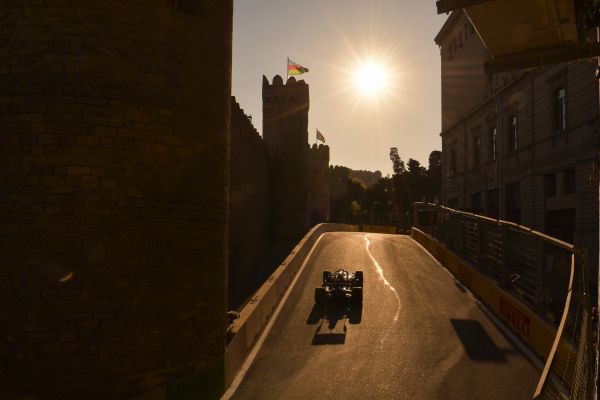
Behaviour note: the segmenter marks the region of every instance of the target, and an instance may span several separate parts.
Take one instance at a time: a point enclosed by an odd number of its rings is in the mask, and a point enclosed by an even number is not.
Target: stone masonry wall
[[[330,220],[330,200],[329,177],[329,146],[321,144],[322,145],[313,144],[309,153],[309,171],[310,175],[309,190],[309,205],[308,209],[310,226]]]
[[[252,280],[253,269],[261,256],[266,252],[269,244],[269,191],[268,148],[249,119],[244,113],[237,102],[232,97],[230,169],[230,208],[229,241],[229,261],[228,282],[229,292],[233,298],[240,298],[247,286],[247,282]]]
[[[297,81],[294,77],[290,77],[284,85],[282,77],[276,75],[273,80],[271,85],[263,75],[262,95],[263,99],[263,137],[269,147],[270,169],[271,228],[274,240],[298,240],[308,231],[310,221],[308,212],[309,200],[309,152],[308,135],[309,87],[303,80]]]
[[[160,0],[96,1],[54,0],[2,0],[0,10],[0,398],[126,398],[175,379],[222,366],[225,341],[226,281],[226,242],[232,11],[232,0],[205,0],[199,3]]]

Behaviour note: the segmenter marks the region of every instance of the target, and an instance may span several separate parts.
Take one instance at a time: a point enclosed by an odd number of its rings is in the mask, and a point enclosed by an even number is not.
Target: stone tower
[[[311,226],[320,223],[330,220],[330,199],[329,176],[329,146],[323,144],[317,145],[316,143],[312,145],[309,154],[309,171],[310,175],[309,190],[309,220]]]
[[[130,0],[126,1],[4,0],[0,3],[0,312],[0,398],[127,398],[156,389],[158,398],[169,395],[190,398],[222,391],[226,319],[226,264],[228,148],[231,66],[232,0]]]
[[[272,233],[275,240],[290,240],[299,238],[305,233],[309,225],[308,204],[310,178],[309,173],[308,117],[309,105],[309,87],[303,80],[297,81],[292,77],[284,84],[281,76],[275,76],[271,85],[264,75],[262,92],[263,102],[263,137],[269,148],[270,165],[271,211],[271,219]]]

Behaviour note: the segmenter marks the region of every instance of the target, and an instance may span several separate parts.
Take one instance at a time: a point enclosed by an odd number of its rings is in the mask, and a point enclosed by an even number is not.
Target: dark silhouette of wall
[[[271,213],[271,223],[273,238],[277,240],[294,240],[299,238],[308,231],[309,223],[308,203],[309,201],[309,156],[308,133],[309,87],[303,80],[297,81],[292,77],[284,84],[281,76],[275,76],[271,85],[263,75],[263,137],[269,148],[270,165]]]
[[[285,86],[281,77],[275,77],[273,87],[264,79],[263,97],[265,110],[264,131],[265,141],[261,138],[249,118],[232,97],[231,122],[229,261],[229,306],[235,309],[246,300],[278,263],[283,261],[281,250],[303,235],[311,226],[329,219],[329,147],[324,145],[309,147],[307,131],[308,117],[308,85],[291,78]]]
[[[354,170],[349,170],[349,175],[350,177],[363,183],[366,187],[370,187],[379,181],[382,177],[381,171]]]
[[[188,390],[208,394],[208,376],[215,391],[222,389],[226,320],[226,243],[232,11],[232,0],[177,1],[155,0],[102,1],[32,0],[5,0],[0,3],[0,233],[0,398],[127,398],[178,378],[191,377],[193,384],[172,390],[182,395]]]
[[[267,250],[269,245],[269,226],[268,149],[249,118],[244,113],[237,102],[232,97],[230,167],[230,204],[229,245],[229,277],[228,284],[230,296],[229,305],[237,304],[252,293],[245,293],[255,280],[255,268],[257,263]]]
[[[329,146],[321,144],[322,145],[313,144],[309,152],[309,172],[310,176],[309,189],[309,220],[311,226],[322,222],[329,221],[330,217],[330,200],[329,177]]]

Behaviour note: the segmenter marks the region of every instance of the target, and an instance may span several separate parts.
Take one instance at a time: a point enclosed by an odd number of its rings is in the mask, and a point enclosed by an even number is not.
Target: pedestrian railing
[[[510,294],[543,320],[555,327],[556,335],[552,346],[547,355],[545,367],[534,396],[535,399],[593,399],[595,390],[595,357],[593,345],[594,329],[589,294],[589,279],[585,262],[585,250],[520,225],[427,203],[414,203],[413,225],[430,237],[435,239],[497,285],[502,290]]]

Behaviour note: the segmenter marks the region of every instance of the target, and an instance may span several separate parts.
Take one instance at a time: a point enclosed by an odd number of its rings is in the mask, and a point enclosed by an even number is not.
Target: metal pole
[[[595,373],[594,373],[596,381],[594,385],[594,397],[598,399],[598,386],[600,383],[598,375],[598,370],[600,362],[600,333],[596,336],[596,364]],[[598,184],[598,201],[600,207],[600,173],[598,169],[600,166],[600,137],[596,137],[596,142],[596,184]],[[598,315],[600,312],[600,268],[598,269],[597,284],[598,296],[596,302],[596,310],[597,326],[596,332],[600,332],[600,319]],[[598,113],[597,117],[600,122],[600,83],[598,86]],[[600,43],[600,27],[596,27],[596,40]],[[598,66],[597,73],[600,73],[600,57],[598,57]],[[600,229],[600,211],[597,219],[599,219],[598,228]],[[598,260],[600,263],[600,252],[598,255]],[[597,249],[600,251],[600,244]],[[599,231],[599,241],[600,239],[600,230]],[[596,78],[600,78],[598,75]],[[595,128],[599,130],[599,127]]]
[[[503,207],[502,200],[503,199],[502,192],[503,192],[501,175],[502,175],[500,160],[501,155],[499,143],[501,142],[500,138],[500,134],[502,130],[502,119],[500,101],[500,95],[498,89],[497,77],[495,74],[493,80],[494,84],[494,88],[496,107],[496,117],[495,148],[495,152],[497,172],[496,180],[498,188],[498,219],[505,219],[505,212],[500,211],[505,211]]]

